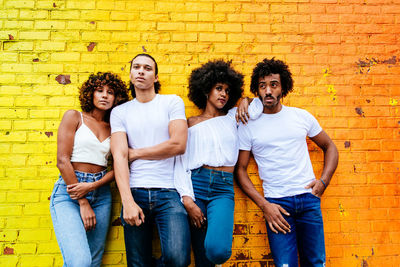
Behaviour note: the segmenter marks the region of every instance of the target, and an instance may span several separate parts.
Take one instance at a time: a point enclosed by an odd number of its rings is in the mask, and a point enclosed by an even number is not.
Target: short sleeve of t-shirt
[[[246,125],[242,125],[244,124],[240,123],[238,129],[239,148],[239,150],[251,151],[252,144],[251,139],[251,135],[249,127]]]
[[[123,120],[120,118],[124,117],[120,115],[124,112],[122,112],[122,106],[118,106],[120,107],[115,107],[112,111],[110,117],[111,133],[120,132],[126,132],[126,128]]]
[[[315,117],[312,114],[305,110],[301,109],[298,110],[303,113],[302,115],[306,124],[307,124],[307,136],[309,136],[311,138],[319,134],[322,130],[322,129]]]
[[[180,119],[186,120],[185,109],[183,100],[178,96],[174,95],[171,95],[171,97],[169,107],[169,119],[170,121]]]

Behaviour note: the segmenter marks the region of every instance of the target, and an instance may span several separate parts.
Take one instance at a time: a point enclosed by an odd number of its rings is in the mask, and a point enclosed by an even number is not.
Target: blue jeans
[[[192,169],[192,182],[196,200],[195,203],[199,206],[206,218],[206,225],[201,228],[191,227],[192,240],[192,244],[195,257],[195,265],[201,267],[213,266],[216,264],[221,264],[227,261],[231,255],[232,240],[234,217],[234,204],[233,174],[228,172],[218,171],[204,168]]]
[[[319,198],[310,193],[301,194],[289,197],[275,198],[265,198],[271,203],[280,204],[291,216],[282,215],[291,226],[291,232],[286,234],[280,233],[277,234],[271,231],[267,223],[268,238],[274,262],[276,267],[298,267],[298,254],[300,259],[300,266],[306,266],[321,267],[325,266],[325,249],[323,223]]]
[[[124,229],[127,263],[129,267],[134,266],[140,266],[147,267],[152,266],[152,235],[153,225],[155,224],[158,230],[160,240],[162,256],[157,262],[157,266],[171,266],[182,267],[190,265],[190,240],[189,225],[186,211],[181,203],[179,195],[175,189],[166,189],[154,188],[150,189],[144,188],[131,188],[132,195],[135,201],[141,208],[145,216],[145,222],[138,226],[131,226],[124,221],[122,211],[121,214],[121,219]]]
[[[64,261],[64,266],[73,267],[79,267],[100,266],[102,262],[102,256],[104,251],[105,243],[110,221],[111,207],[112,202],[110,189],[108,184],[88,193],[86,197],[96,216],[96,227],[92,230],[86,231],[80,215],[80,206],[77,200],[72,200],[66,190],[67,187],[61,175],[55,184],[50,201],[50,210],[54,229],[56,236]],[[78,182],[93,182],[100,179],[105,175],[106,171],[99,172],[94,174],[75,171]]]

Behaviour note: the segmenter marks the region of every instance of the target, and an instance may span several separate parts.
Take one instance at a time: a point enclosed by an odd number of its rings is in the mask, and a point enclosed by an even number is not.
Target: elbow
[[[177,148],[176,155],[181,155],[185,153],[186,147],[187,146],[181,146]]]
[[[66,165],[69,164],[70,164],[70,159],[68,159],[65,157],[58,157],[57,160],[57,165],[56,165],[57,167],[60,171],[65,168]]]
[[[173,153],[175,156],[184,154],[186,150],[186,143],[180,142],[175,142],[172,144],[173,146],[172,152],[173,151],[175,152]]]

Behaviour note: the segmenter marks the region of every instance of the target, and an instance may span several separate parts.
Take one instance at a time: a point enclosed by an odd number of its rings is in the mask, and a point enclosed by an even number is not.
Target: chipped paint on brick
[[[356,107],[355,109],[356,113],[362,117],[365,117],[364,113],[361,107]]]
[[[118,218],[113,221],[112,221],[111,225],[114,226],[122,226],[121,218],[119,216]]]
[[[87,46],[87,51],[92,52],[94,48],[97,44],[98,43],[92,42]]]
[[[10,255],[14,254],[14,249],[9,247],[5,247],[3,251],[4,255]]]
[[[57,82],[64,85],[69,84],[71,83],[70,76],[71,75],[58,75],[55,79]]]
[[[347,148],[349,148],[351,146],[351,142],[349,141],[345,141],[344,143],[344,147]]]
[[[241,252],[233,256],[236,260],[249,260],[249,256],[244,254],[245,253]]]
[[[234,229],[233,234],[237,235],[246,234],[247,234],[247,225],[245,224],[234,224]]]
[[[336,96],[337,91],[334,87],[334,85],[330,84],[332,85],[328,85],[328,87],[327,91],[330,95],[331,100],[336,103],[337,103],[337,94]]]
[[[389,105],[394,106],[398,105],[398,100],[394,98],[390,98],[389,103]]]
[[[340,215],[345,217],[348,216],[347,210],[346,212],[345,210],[342,205],[342,204],[339,203],[339,211]]]
[[[381,60],[373,57],[373,58],[358,59],[357,63],[356,64],[358,68],[358,72],[356,73],[363,74],[368,74],[371,70],[372,67],[380,64],[381,65],[386,65],[390,68],[394,66],[398,63],[400,62],[400,59],[397,59],[397,56],[393,56],[389,58]]]

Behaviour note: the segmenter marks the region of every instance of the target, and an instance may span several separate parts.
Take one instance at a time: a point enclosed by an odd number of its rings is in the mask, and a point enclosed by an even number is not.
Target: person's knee
[[[65,265],[65,266],[72,267],[91,267],[92,265],[92,261],[91,257],[71,257],[70,259],[66,260]]]
[[[189,264],[190,266],[190,253],[191,252],[187,253],[184,251],[177,251],[171,252],[166,253],[163,255],[164,261],[165,266],[187,267]]]
[[[205,248],[206,256],[209,260],[215,264],[221,264],[227,261],[231,256],[232,250],[231,252],[231,247],[227,247],[216,245],[206,245]]]
[[[190,257],[185,257],[181,255],[178,255],[175,257],[171,255],[164,257],[164,262],[165,266],[185,267],[186,267],[190,265]]]

